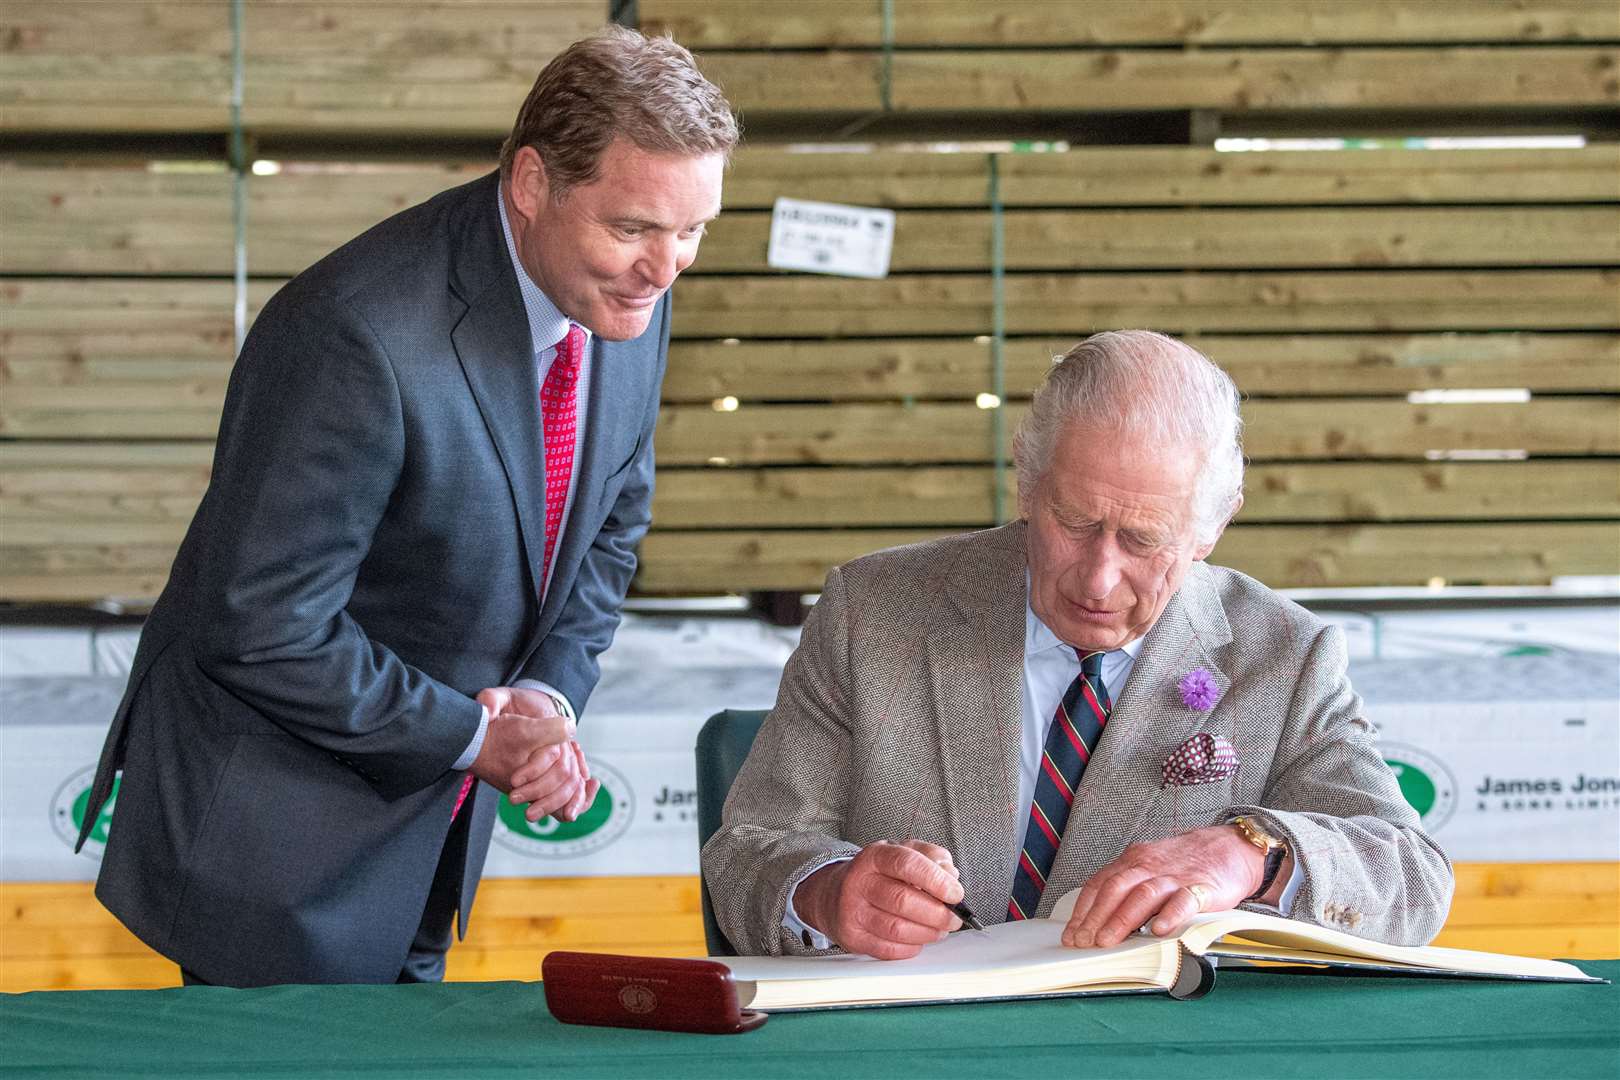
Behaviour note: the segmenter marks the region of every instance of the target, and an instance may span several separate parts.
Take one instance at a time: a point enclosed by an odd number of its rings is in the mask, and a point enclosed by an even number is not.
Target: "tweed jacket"
[[[921,839],[947,847],[960,869],[966,902],[982,919],[1004,920],[1028,808],[1017,804],[1026,587],[1025,525],[1014,525],[881,552],[833,570],[785,672],[776,702],[729,794],[721,827],[703,849],[703,871],[721,929],[744,955],[808,952],[781,924],[790,893],[818,864],[879,840]],[[1445,921],[1453,885],[1449,861],[1425,833],[1375,746],[1376,735],[1348,678],[1343,634],[1243,574],[1197,562],[1148,634],[1083,777],[1038,914],[1136,842],[1158,839],[1248,814],[1288,841],[1303,875],[1289,916],[1382,941],[1413,945],[1429,940]],[[1224,736],[1237,748],[1240,769],[1227,780],[1191,787],[1161,787],[1161,765],[1182,742],[1201,731]],[[1195,666],[1210,670],[1222,694],[1212,712],[1194,712],[1181,702],[1175,683]]]

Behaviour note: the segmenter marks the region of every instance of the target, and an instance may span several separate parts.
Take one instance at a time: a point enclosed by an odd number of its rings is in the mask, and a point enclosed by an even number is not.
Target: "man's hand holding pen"
[[[855,858],[824,866],[799,884],[793,901],[801,919],[849,952],[869,955],[881,959],[902,959],[917,955],[925,945],[941,940],[964,924],[959,914],[964,895],[950,852],[943,848],[917,839],[896,843],[881,841],[864,847]]]

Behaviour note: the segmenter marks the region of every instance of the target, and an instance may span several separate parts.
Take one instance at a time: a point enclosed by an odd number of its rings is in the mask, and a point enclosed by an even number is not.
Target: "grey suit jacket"
[[[668,337],[667,297],[640,340],[595,343],[587,425],[574,501],[544,608],[537,597],[544,538],[544,470],[533,344],[499,220],[493,174],[394,216],[328,256],[280,290],[259,316],[232,373],[209,487],[143,633],[130,681],[101,758],[90,816],[124,770],[96,895],[148,944],[212,983],[392,981],[400,970],[437,871],[458,894],[463,932],[494,822],[497,794],[487,789],[450,822],[461,775],[448,771],[473,737],[482,711],[470,694],[527,677],[551,683],[582,711],[598,678],[597,655],[611,640],[648,518],[653,479],[653,434]]]
[[[1028,808],[1017,804],[1026,587],[1025,527],[1019,524],[878,553],[833,570],[785,672],[779,697],[727,799],[721,828],[703,848],[703,869],[720,926],[741,953],[806,952],[781,925],[789,892],[819,863],[878,840],[923,839],[950,849],[961,872],[967,903],[982,919],[1004,920]],[[1249,813],[1289,841],[1304,874],[1290,916],[1388,942],[1421,943],[1437,933],[1449,908],[1453,880],[1447,859],[1424,833],[1381,757],[1348,678],[1343,635],[1243,574],[1197,562],[1145,640],[1080,786],[1038,914],[1135,842],[1153,840]],[[1229,738],[1239,754],[1240,770],[1228,780],[1195,787],[1161,788],[1161,767],[1177,746],[1202,730]],[[1175,683],[1195,666],[1210,670],[1223,693],[1212,712],[1198,713],[1182,705]]]

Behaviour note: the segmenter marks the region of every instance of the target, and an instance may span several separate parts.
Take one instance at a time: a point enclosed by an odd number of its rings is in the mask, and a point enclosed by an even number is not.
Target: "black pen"
[[[966,927],[984,933],[985,927],[963,901],[948,906],[952,912],[958,916]]]

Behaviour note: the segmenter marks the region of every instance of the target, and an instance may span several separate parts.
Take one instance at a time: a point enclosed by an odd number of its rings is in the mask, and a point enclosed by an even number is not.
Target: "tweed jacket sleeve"
[[[1350,686],[1344,637],[1336,627],[1322,626],[1306,650],[1285,721],[1286,732],[1257,805],[1233,805],[1226,816],[1251,815],[1288,840],[1304,876],[1289,916],[1385,942],[1412,945],[1427,943],[1440,929],[1448,913],[1454,884],[1448,858],[1423,830],[1376,746],[1376,731],[1364,716],[1361,700]]]
[[[810,952],[782,926],[788,897],[807,874],[830,858],[857,854],[860,846],[843,840],[847,801],[854,786],[851,717],[847,704],[849,623],[841,573],[834,568],[804,627],[801,643],[786,666],[776,705],[763,725],[724,805],[722,826],[702,849],[702,865],[718,923],[736,949],[745,956]]]

